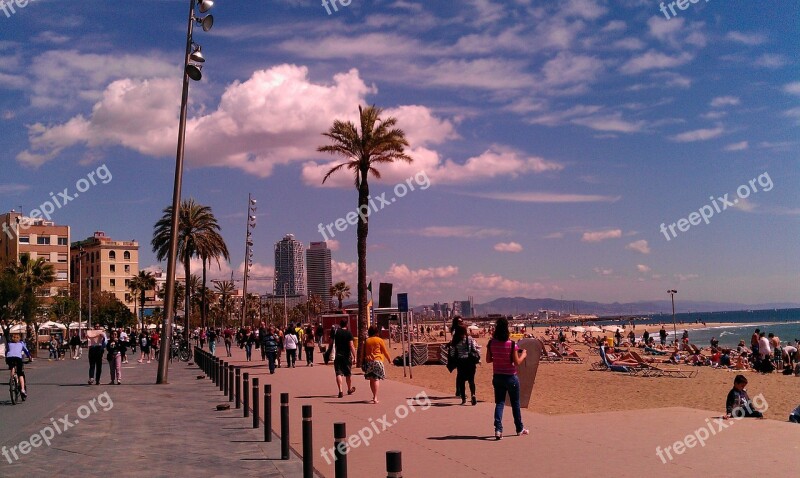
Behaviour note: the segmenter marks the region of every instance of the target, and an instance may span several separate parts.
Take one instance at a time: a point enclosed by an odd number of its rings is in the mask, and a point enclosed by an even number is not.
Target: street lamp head
[[[211,30],[213,26],[214,22],[214,20],[213,15],[207,15],[207,16],[199,18],[196,19],[197,23],[199,23],[202,27],[203,31],[207,32]]]
[[[199,8],[201,13],[204,13],[208,11],[213,8],[214,4],[215,3],[211,0],[200,0],[199,4]]]
[[[202,72],[201,74],[202,65],[188,64],[185,70],[186,74],[194,81],[200,81],[202,78]]]
[[[190,60],[196,62],[202,63],[206,61],[201,51],[202,47],[198,44],[193,44],[193,51],[190,55]]]

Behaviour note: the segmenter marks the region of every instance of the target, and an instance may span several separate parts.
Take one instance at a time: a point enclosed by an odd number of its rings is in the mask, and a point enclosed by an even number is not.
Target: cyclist
[[[27,398],[27,392],[25,382],[24,370],[22,356],[25,355],[31,360],[31,354],[23,342],[20,342],[18,334],[11,334],[11,342],[6,344],[6,363],[11,371],[10,374],[10,378],[13,374],[13,370],[16,369],[16,373],[19,381],[22,397]]]

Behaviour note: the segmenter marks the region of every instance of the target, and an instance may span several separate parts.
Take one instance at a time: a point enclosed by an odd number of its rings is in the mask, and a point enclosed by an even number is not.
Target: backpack
[[[147,339],[144,335],[141,339],[141,345],[142,347],[146,347],[147,345]]]

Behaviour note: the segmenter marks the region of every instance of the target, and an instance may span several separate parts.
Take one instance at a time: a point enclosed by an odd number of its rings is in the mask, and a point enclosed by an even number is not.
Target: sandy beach
[[[591,363],[599,361],[599,356],[590,354],[587,347],[580,344],[572,345],[584,360],[584,364],[540,362],[531,405],[531,411],[551,415],[672,407],[678,406],[724,412],[725,400],[737,371],[684,365],[680,368],[699,372],[693,379],[642,377],[610,372],[591,371]],[[777,373],[766,375],[753,372],[744,372],[749,382],[747,389],[751,398],[762,393],[768,405],[765,416],[770,419],[786,421],[791,410],[800,404],[800,377],[787,376]],[[403,376],[403,368],[389,364],[386,368],[387,378],[441,391],[444,396],[454,395],[456,371],[450,374],[444,365],[414,366],[413,379]],[[475,373],[478,400],[492,401],[492,366],[483,362]],[[683,329],[703,327],[702,323],[678,325],[679,334]],[[651,333],[657,333],[660,327],[651,325],[646,328]],[[485,346],[488,336],[476,339],[481,346]],[[393,343],[392,354],[399,355],[399,346]],[[636,329],[637,336],[644,332],[645,327],[640,325]],[[544,327],[537,327],[536,336],[543,335]]]

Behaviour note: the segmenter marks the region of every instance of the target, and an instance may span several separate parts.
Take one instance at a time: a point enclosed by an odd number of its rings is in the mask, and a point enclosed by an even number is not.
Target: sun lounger
[[[683,370],[679,368],[666,368],[652,364],[643,370],[642,376],[649,377],[661,377],[663,376],[679,378],[694,378],[697,374],[697,370]]]
[[[551,352],[555,353],[558,358],[564,363],[583,363],[583,359],[580,357],[561,354],[557,347],[551,343],[550,346]]]
[[[634,367],[625,366],[619,365],[613,365],[609,363],[606,355],[604,350],[601,347],[600,352],[601,360],[600,362],[596,362],[591,365],[591,369],[597,371],[610,371],[617,372],[626,373],[630,375],[636,375],[640,372]]]

